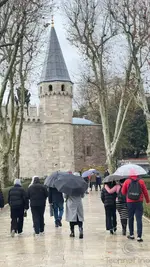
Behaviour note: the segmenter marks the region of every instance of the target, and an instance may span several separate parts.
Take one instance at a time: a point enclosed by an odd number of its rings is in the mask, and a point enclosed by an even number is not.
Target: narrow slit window
[[[61,86],[61,91],[65,91],[65,85],[63,83]]]
[[[52,92],[53,90],[53,86],[51,85],[49,85],[49,92]]]

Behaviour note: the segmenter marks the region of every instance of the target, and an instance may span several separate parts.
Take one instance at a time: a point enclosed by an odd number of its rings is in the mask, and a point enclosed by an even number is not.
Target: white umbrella
[[[139,175],[143,175],[147,174],[145,170],[140,166],[135,164],[127,164],[123,165],[117,169],[114,173],[114,175],[129,176],[132,174],[133,171],[133,174]]]

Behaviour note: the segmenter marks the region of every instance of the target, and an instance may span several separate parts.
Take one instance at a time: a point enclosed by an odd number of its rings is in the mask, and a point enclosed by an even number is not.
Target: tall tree
[[[108,113],[108,104],[109,94],[107,80],[106,76],[108,63],[106,59],[108,55],[107,54],[107,50],[108,46],[115,36],[116,36],[117,32],[116,26],[110,18],[109,12],[106,7],[101,1],[95,0],[76,0],[72,1],[71,0],[63,2],[63,7],[68,20],[69,27],[68,28],[68,33],[70,42],[77,47],[78,47],[87,60],[90,70],[90,75],[88,79],[89,84],[93,86],[95,91],[95,97],[97,101],[99,108],[99,112],[101,116],[102,128],[104,137],[104,141],[106,153],[107,162],[110,172],[113,172],[115,165],[115,154],[120,137],[127,112],[133,97],[133,95],[129,93],[130,84],[129,84],[132,65],[133,61],[129,59],[126,69],[125,73],[124,82],[124,86],[121,88],[120,99],[117,115],[115,119],[115,128],[112,139],[111,138],[110,127]],[[128,101],[126,102],[124,101],[126,93],[128,96]]]
[[[150,38],[150,8],[149,1],[145,0],[144,1],[136,0],[137,1],[127,0],[122,1],[116,0],[109,0],[109,7],[110,13],[112,17],[116,22],[120,30],[126,37],[127,42],[130,55],[130,58],[132,58],[133,62],[135,77],[135,83],[138,89],[137,100],[138,103],[143,110],[146,117],[146,120],[148,132],[148,143],[147,154],[150,161],[150,112],[147,99],[146,93],[146,89],[144,85],[145,81],[145,75],[149,77],[149,69],[147,72],[147,67],[149,67],[150,47],[149,48]]]

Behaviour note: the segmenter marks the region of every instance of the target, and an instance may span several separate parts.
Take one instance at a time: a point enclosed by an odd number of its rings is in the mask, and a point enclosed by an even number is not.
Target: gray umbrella
[[[66,194],[66,195],[73,196],[78,196],[82,195],[87,191],[88,185],[81,176],[76,176],[72,174],[66,173],[60,174],[59,172],[58,179],[54,181],[56,182],[54,184],[58,191],[59,191]]]
[[[55,187],[54,184],[54,182],[58,179],[58,175],[63,173],[65,172],[62,172],[58,171],[53,173],[45,179],[44,184],[45,185],[48,187]]]
[[[107,176],[103,179],[102,183],[106,183],[114,181],[119,181],[123,179],[124,179],[128,178],[120,175],[116,175],[112,174],[112,175]]]

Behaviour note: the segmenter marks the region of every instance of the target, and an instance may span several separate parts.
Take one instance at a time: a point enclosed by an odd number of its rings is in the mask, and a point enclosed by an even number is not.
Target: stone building
[[[88,120],[77,118],[72,118],[72,112],[73,82],[71,81],[54,27],[51,27],[50,38],[47,50],[41,77],[38,85],[39,91],[40,106],[38,111],[36,107],[30,107],[29,116],[25,117],[21,143],[20,156],[20,163],[21,177],[30,177],[34,175],[45,176],[56,170],[69,171],[80,170],[85,167],[97,165],[101,165],[105,163],[105,156],[101,126],[94,123]]]

